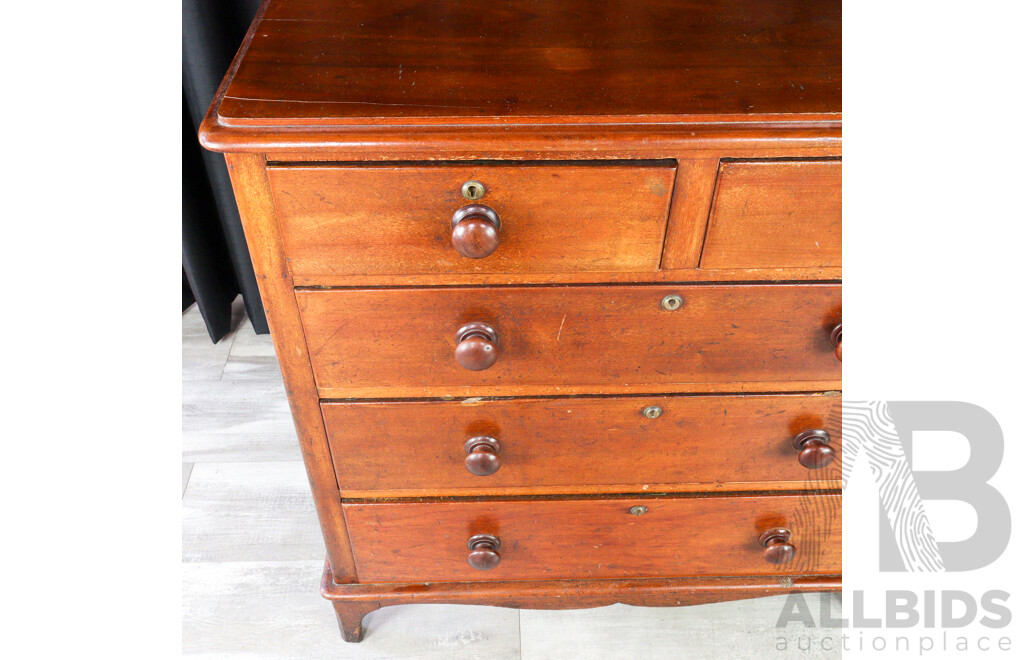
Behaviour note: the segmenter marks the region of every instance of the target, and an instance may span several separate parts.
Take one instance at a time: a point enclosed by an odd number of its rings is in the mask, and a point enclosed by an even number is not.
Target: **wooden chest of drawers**
[[[346,640],[360,640],[365,613],[392,604],[449,602],[547,608],[584,607],[615,603],[679,605],[802,591],[838,590],[841,583],[840,411],[841,367],[841,90],[839,2],[775,1],[770,12],[755,0],[562,2],[268,0],[261,9],[201,129],[203,144],[226,154],[328,550],[322,592],[334,605]]]

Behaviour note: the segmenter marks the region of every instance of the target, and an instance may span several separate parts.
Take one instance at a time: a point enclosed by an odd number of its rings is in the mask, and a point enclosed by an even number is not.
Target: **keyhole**
[[[643,409],[642,414],[646,417],[650,419],[654,419],[659,417],[663,412],[661,408],[657,406],[648,406]]]
[[[661,304],[663,308],[668,311],[674,311],[678,309],[682,306],[683,301],[681,297],[677,295],[669,295],[664,297]]]
[[[477,181],[468,181],[462,185],[462,193],[465,198],[469,200],[479,200],[485,195],[485,189],[483,184]]]

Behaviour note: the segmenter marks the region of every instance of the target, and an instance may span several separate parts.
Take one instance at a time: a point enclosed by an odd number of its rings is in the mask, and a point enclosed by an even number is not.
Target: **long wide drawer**
[[[712,396],[595,397],[536,399],[324,403],[322,409],[342,497],[604,492],[609,493],[678,490],[786,490],[837,487],[840,462],[839,395],[720,395]]]
[[[273,166],[267,169],[290,271],[297,276],[338,275],[387,275],[477,273],[648,272],[658,270],[675,173],[673,161],[584,163]],[[484,206],[494,216],[476,215],[494,226],[465,224],[460,230],[477,258],[464,257],[453,244],[453,216],[460,208]]]
[[[549,287],[299,290],[296,294],[316,381],[322,398],[606,394],[637,392],[761,391],[813,391],[841,389],[841,366],[829,338],[841,315],[841,285],[667,286],[565,286]]]
[[[669,497],[545,500],[388,503],[344,503],[344,508],[359,578],[362,582],[407,582],[638,577],[665,577],[841,573],[841,495],[796,496]],[[470,566],[470,539],[477,554],[472,559],[483,569]],[[776,529],[789,532],[763,540],[765,533]],[[783,558],[784,552],[792,557],[788,563],[776,564],[768,560]]]

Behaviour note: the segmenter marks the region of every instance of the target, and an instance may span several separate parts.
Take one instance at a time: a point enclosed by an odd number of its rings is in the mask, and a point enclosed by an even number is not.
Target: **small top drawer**
[[[788,160],[784,161],[724,161],[720,167],[700,267],[704,269],[810,267],[841,267],[841,201],[842,193],[841,162],[837,160]]]
[[[668,161],[617,161],[600,163],[281,166],[267,168],[286,254],[294,276],[332,275],[605,272],[658,270],[676,165]]]

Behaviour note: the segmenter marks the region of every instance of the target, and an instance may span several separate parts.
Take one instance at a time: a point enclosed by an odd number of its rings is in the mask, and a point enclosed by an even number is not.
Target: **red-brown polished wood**
[[[841,287],[833,285],[737,286],[655,286],[335,290],[296,291],[320,395],[325,398],[544,395],[583,393],[677,392],[714,390],[799,391],[840,388],[841,366],[821,325],[838,316],[841,303]],[[500,337],[501,355],[488,369],[470,372],[453,359],[456,330],[471,322],[488,324]],[[661,303],[667,294],[683,297],[681,309],[666,312]]]
[[[781,579],[775,576],[743,577],[580,580],[500,581],[388,584],[339,584],[335,582],[329,563],[325,563],[320,593],[334,605],[339,625],[347,642],[361,641],[364,631],[361,621],[365,615],[382,607],[410,603],[459,603],[534,609],[567,609],[600,607],[617,603],[653,607],[674,607],[805,592],[840,592],[842,587],[840,575],[793,576]]]
[[[472,567],[478,570],[489,570],[497,567],[500,562],[501,558],[498,551],[501,547],[500,539],[493,535],[489,534],[477,534],[470,538],[467,543],[470,552],[467,558],[467,563]]]
[[[498,247],[500,243],[500,218],[495,211],[486,205],[478,204],[472,204],[459,208],[452,217],[452,246],[464,257],[475,259],[480,259],[491,255]],[[464,183],[463,189],[467,188]]]
[[[835,447],[831,444],[832,436],[828,431],[821,429],[809,429],[798,434],[794,439],[794,446],[800,451],[799,458],[800,464],[809,469],[817,470],[826,467],[832,463],[837,453]]]
[[[728,161],[721,164],[700,266],[705,269],[737,268],[820,267],[841,266],[842,211],[842,174],[840,160],[812,161]]]
[[[454,354],[455,361],[463,368],[470,371],[482,371],[492,366],[498,358],[498,337],[496,332],[489,324],[478,322],[472,322],[461,327],[456,333],[455,339],[456,343]]]
[[[292,281],[299,287],[333,288],[416,286],[496,286],[574,284],[653,284],[726,283],[730,282],[747,283],[761,281],[769,283],[818,282],[839,282],[842,278],[841,268],[793,268],[702,270],[696,268],[645,272],[591,272],[583,271],[576,273],[515,273],[428,275],[343,275],[295,276]],[[668,239],[677,238],[669,234]]]
[[[744,142],[779,156],[838,154],[841,127],[840,4],[837,0],[808,6],[800,0],[786,0],[767,8],[752,0],[634,2],[623,0],[607,3],[596,23],[579,9],[594,6],[585,0],[560,5],[559,16],[528,28],[542,30],[531,38],[558,43],[540,51],[557,53],[567,38],[584,52],[605,42],[601,30],[619,31],[639,67],[607,78],[607,65],[625,62],[617,51],[611,61],[600,61],[586,73],[567,69],[556,83],[562,93],[571,92],[564,109],[552,106],[550,89],[542,98],[546,107],[537,114],[513,113],[506,116],[453,117],[447,101],[454,85],[445,64],[467,65],[461,57],[436,65],[443,82],[432,89],[437,101],[415,108],[404,102],[389,107],[343,98],[319,105],[289,100],[291,84],[301,80],[323,82],[322,48],[309,42],[306,10],[340,12],[336,4],[307,6],[284,21],[274,17],[287,0],[265,1],[202,123],[201,138],[207,148],[226,151],[278,152],[287,155],[282,160],[322,160],[327,153],[335,160],[434,159],[439,151],[453,158],[529,158],[541,154],[550,158],[634,157],[637,148],[676,151],[668,145],[685,136],[690,154],[710,145],[715,151],[734,150]],[[262,78],[273,97],[240,97],[227,93],[237,77],[248,77],[250,61],[263,60],[259,67],[277,67],[281,57],[292,60],[287,77]],[[691,57],[708,47],[744,52],[755,59],[714,56],[699,67],[658,64],[659,54],[681,48]],[[430,40],[446,13],[435,11],[402,17],[420,24],[405,42],[424,51],[438,49]],[[355,68],[374,92],[402,75],[403,64]],[[267,10],[284,38],[278,52],[257,54],[266,44],[262,18]],[[517,12],[500,17],[501,37],[530,31],[516,22],[531,20],[532,13]],[[342,40],[352,24],[314,19],[327,38]],[[587,110],[594,92],[612,91],[608,104],[615,114],[592,114]],[[545,94],[536,76],[559,76],[557,66],[529,72],[524,84]],[[780,87],[774,90],[751,60],[778,71]],[[474,12],[473,3],[444,3],[445,11]],[[381,37],[391,43],[391,23],[382,17]],[[500,79],[477,80],[502,94]],[[341,68],[333,78],[346,86],[353,82]],[[657,8],[650,20],[641,19],[647,4]],[[504,59],[492,48],[486,59],[493,64]],[[588,77],[602,81],[577,87],[573,82]],[[514,142],[507,139],[509,126],[520,126]],[[670,44],[651,49],[651,41],[668,40]],[[250,102],[269,111],[241,109]],[[356,52],[350,39],[342,53]],[[814,43],[809,50],[798,45],[806,39]],[[672,114],[650,114],[658,106]],[[640,113],[625,110],[632,101]],[[380,4],[378,11],[389,12],[389,4]],[[616,19],[602,24],[609,11]],[[372,62],[380,62],[375,45]],[[742,157],[743,148],[728,155]],[[449,43],[458,49],[462,38]],[[551,26],[559,33],[545,36]],[[406,79],[411,90],[417,81]]]
[[[495,438],[487,436],[476,436],[467,440],[464,446],[467,455],[464,463],[468,472],[477,476],[491,476],[500,469],[500,460],[498,456],[500,449],[500,442]]]
[[[729,0],[569,0],[565,3],[402,0],[266,0],[200,128],[207,148],[232,152],[233,178],[330,556],[323,592],[334,604],[346,640],[360,639],[362,615],[381,606],[413,602],[456,602],[528,607],[578,607],[608,604],[675,605],[802,591],[839,589],[839,560],[825,569],[810,562],[806,534],[826,534],[832,523],[817,516],[838,494],[807,499],[811,515],[758,517],[744,534],[745,557],[765,574],[725,577],[703,559],[702,533],[711,546],[784,489],[837,488],[839,437],[811,394],[728,406],[694,392],[838,390],[841,353],[838,220],[841,92],[840,2]],[[510,529],[464,530],[452,560],[475,581],[425,582],[426,571],[402,583],[373,583],[377,565],[353,554],[342,497],[353,507],[478,507],[504,501],[528,512],[569,503],[538,535],[551,541],[563,523],[581,533],[574,545],[554,544],[540,559],[584,560],[594,542],[610,553],[603,570],[628,570],[616,550],[600,543],[616,537],[620,515],[636,525],[659,514],[652,492],[677,493],[668,499],[736,508],[728,517],[689,529],[699,515],[676,515],[669,539],[690,529],[685,564],[712,577],[509,580],[499,575],[522,570],[523,547]],[[677,326],[648,315],[647,299],[618,294],[640,289],[661,299],[679,289],[744,289],[742,282],[809,282],[825,281],[829,295],[794,307],[772,286],[758,310],[712,294],[701,312],[711,323]],[[456,328],[474,321],[493,325],[500,354],[487,369],[468,371],[455,359]],[[351,317],[330,305],[299,317],[296,303],[312,293],[295,286],[359,296],[358,286],[384,294]],[[627,507],[613,519],[569,511],[587,493],[603,493]],[[647,537],[631,539],[621,556],[647,570],[667,570]],[[452,215],[468,204],[488,205],[501,220],[493,232],[476,217],[459,231]],[[347,366],[330,357],[334,341],[384,350],[380,360],[361,355]],[[394,553],[425,554],[404,536],[375,530]],[[643,432],[621,415],[644,398]],[[337,376],[327,389],[313,385],[313,363]],[[677,422],[682,400],[695,401],[690,424]],[[683,359],[656,343],[665,327]],[[797,443],[800,432],[824,430],[833,437]],[[786,540],[758,541],[776,527],[793,532]],[[583,314],[576,311],[566,289],[583,291]],[[359,471],[381,470],[379,483],[360,482]],[[570,418],[592,401],[610,408]],[[737,335],[720,323],[738,309]],[[487,175],[480,188],[463,196],[466,182]],[[759,358],[771,376],[751,382]],[[466,400],[393,399],[453,394]],[[481,401],[493,394],[546,398]],[[487,495],[475,502],[438,499],[456,495]],[[473,551],[484,564],[498,564],[478,571],[468,562]],[[705,382],[677,382],[679,368]],[[414,363],[428,344],[437,359]],[[723,550],[723,571],[740,557]],[[471,548],[470,539],[478,533],[494,537]],[[632,397],[575,396],[629,391]],[[501,310],[504,322],[476,314]],[[744,499],[723,488],[762,494]],[[752,331],[754,317],[770,326]]]
[[[264,307],[272,330],[272,337],[283,377],[287,383],[288,397],[297,434],[334,576],[340,581],[354,581],[355,572],[339,499],[336,476],[330,466],[330,452],[318,403],[309,358],[283,250],[275,225],[264,158],[248,154],[232,154],[227,157],[228,171],[238,199],[238,206]]]
[[[269,173],[291,272],[306,275],[429,274],[520,272],[653,271],[658,269],[673,184],[674,164],[661,161],[653,163],[452,164],[388,166],[333,166],[271,167]],[[487,188],[484,196],[471,205],[493,211],[501,229],[472,252],[479,258],[467,258],[452,242],[473,243],[452,226],[453,214],[468,205],[461,191],[465,181],[477,180]]]
[[[615,493],[651,490],[767,490],[839,487],[841,398],[837,395],[732,395],[728,396],[662,396],[443,401],[353,402],[323,403],[323,414],[343,497],[391,497],[570,492]],[[829,444],[837,458],[828,469],[811,470],[801,464],[801,452],[793,444],[799,434],[825,426],[831,429]],[[471,441],[491,455],[473,459],[495,471],[485,476],[466,468]],[[650,407],[660,411],[653,420],[643,414]]]
[[[777,565],[789,563],[795,556],[797,551],[794,545],[790,542],[792,537],[792,533],[789,529],[783,528],[774,528],[763,533],[759,540],[761,545],[765,547],[764,558],[768,563]]]
[[[550,3],[522,0],[500,3],[473,0],[439,3],[428,0],[382,0],[362,4],[343,0],[292,0],[271,3],[218,110],[222,120],[234,126],[367,123],[399,120],[422,123],[435,118],[528,122],[554,117],[657,119],[694,115],[807,114],[838,113],[841,109],[840,2],[823,2],[735,0],[684,2],[677,0],[605,0]]]
[[[668,497],[541,500],[453,501],[386,503],[344,503],[346,515],[360,579],[373,582],[454,581],[581,578],[717,576],[783,574],[827,574],[841,571],[841,496],[809,494],[797,496]],[[467,540],[478,534],[492,535],[501,539],[501,557],[484,574],[467,564]],[[781,565],[771,563],[788,550],[775,550],[767,561],[761,537],[765,530],[778,527],[792,530],[787,542],[795,548],[793,560]],[[638,504],[647,507],[647,512],[637,516],[629,511]]]

